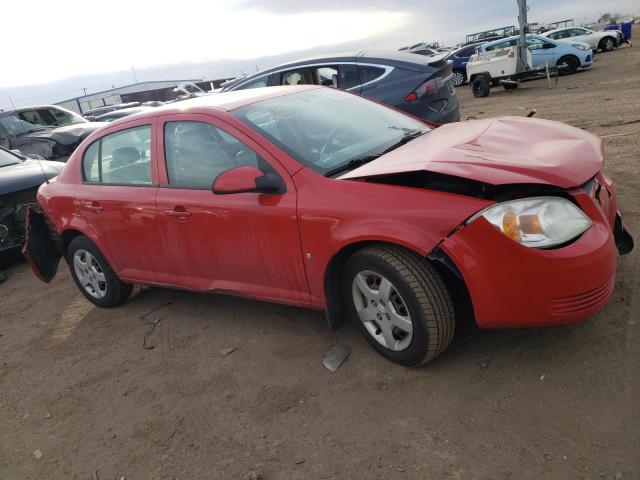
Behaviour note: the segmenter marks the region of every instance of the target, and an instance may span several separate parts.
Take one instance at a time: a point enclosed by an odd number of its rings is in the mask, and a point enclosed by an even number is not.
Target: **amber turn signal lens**
[[[536,214],[526,214],[519,216],[519,223],[521,232],[525,234],[543,234],[544,232],[540,220],[539,216]]]
[[[514,240],[519,241],[521,237],[520,229],[518,223],[518,217],[513,211],[509,210],[504,214],[503,221],[503,232],[508,236]]]

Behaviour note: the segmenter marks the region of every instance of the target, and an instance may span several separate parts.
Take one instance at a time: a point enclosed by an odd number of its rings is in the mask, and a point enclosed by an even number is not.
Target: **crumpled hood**
[[[40,185],[48,179],[55,177],[61,172],[65,164],[61,162],[42,160],[41,161],[29,159],[17,164],[0,167],[0,195],[4,195],[15,192],[35,187]]]
[[[22,139],[28,138],[35,139],[50,139],[62,145],[70,145],[78,142],[82,140],[99,128],[107,124],[103,122],[87,122],[85,123],[79,123],[30,133],[21,136]]]
[[[522,117],[500,117],[496,118],[446,124],[373,161],[342,175],[340,179],[371,177],[423,170],[470,179],[494,185],[529,183],[544,184],[567,188],[578,186],[586,182],[603,168],[602,141],[595,135],[559,122]]]

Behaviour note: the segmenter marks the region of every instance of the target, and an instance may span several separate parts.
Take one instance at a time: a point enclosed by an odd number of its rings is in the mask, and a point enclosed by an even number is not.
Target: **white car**
[[[582,27],[567,27],[543,33],[542,35],[557,41],[564,42],[583,42],[589,44],[594,51],[600,50],[605,51],[610,51],[619,45],[619,39],[616,31],[606,31],[598,32]]]

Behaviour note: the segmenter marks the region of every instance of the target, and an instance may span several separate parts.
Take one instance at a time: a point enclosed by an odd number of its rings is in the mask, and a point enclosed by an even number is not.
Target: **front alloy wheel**
[[[357,273],[353,280],[352,291],[353,301],[360,320],[371,336],[383,346],[393,351],[400,351],[406,349],[411,342],[413,329],[413,325],[410,314],[405,302],[395,287],[387,278],[372,270],[365,270]]]
[[[465,81],[465,78],[462,72],[457,70],[453,72],[453,74],[452,79],[455,87],[459,87],[463,85]]]
[[[355,252],[348,260],[341,271],[341,290],[343,300],[367,341],[381,355],[401,365],[414,366],[428,362],[445,350],[453,337],[455,326],[455,315],[450,295],[441,277],[427,259],[399,246],[384,244],[373,244]]]

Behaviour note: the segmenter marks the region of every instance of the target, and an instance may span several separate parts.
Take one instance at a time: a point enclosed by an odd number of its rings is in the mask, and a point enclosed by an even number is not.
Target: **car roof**
[[[275,66],[244,77],[239,78],[223,86],[223,88],[227,89],[249,80],[257,78],[278,71],[294,67],[318,63],[328,64],[333,63],[355,62],[364,63],[380,63],[399,67],[403,66],[411,68],[410,65],[423,69],[433,62],[433,58],[428,57],[406,51],[388,50],[363,50],[359,51],[354,51],[312,56],[281,64]]]
[[[519,38],[519,35],[515,35],[513,36],[505,37],[500,39],[494,40],[481,45],[482,47],[486,47],[491,46],[495,44],[497,44]],[[546,38],[545,39],[543,35],[533,34],[526,34],[527,39],[528,38],[538,38],[543,39],[547,41],[551,39]]]
[[[572,26],[569,27],[565,27],[559,28],[545,32],[542,34],[540,35],[544,36],[548,36],[550,34],[561,31],[577,28],[589,30],[586,27]]]
[[[66,110],[68,109],[66,109],[57,105],[30,105],[30,106],[15,108],[16,109],[6,110],[0,113],[22,112],[36,109],[49,108],[53,108],[57,109]]]
[[[116,125],[135,119],[180,113],[195,113],[212,109],[228,111],[265,100],[284,96],[300,92],[322,88],[329,88],[316,85],[296,85],[294,86],[278,86],[257,88],[216,93],[199,96],[157,107],[148,107],[146,111],[130,115],[115,121],[111,125]]]

